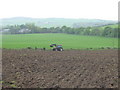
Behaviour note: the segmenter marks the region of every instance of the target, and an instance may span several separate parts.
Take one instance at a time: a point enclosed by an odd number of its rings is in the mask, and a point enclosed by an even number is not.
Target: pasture
[[[68,34],[52,33],[46,33],[42,34],[22,34],[6,35],[2,35],[2,48],[14,49],[18,49],[30,47],[35,48],[35,47],[40,48],[52,49],[48,46],[51,44],[62,44],[64,49],[81,49],[92,48],[97,49],[102,47],[106,48],[107,47],[113,48],[113,47],[117,48],[118,46],[118,39],[116,38],[99,37],[97,36],[88,36],[74,35]]]

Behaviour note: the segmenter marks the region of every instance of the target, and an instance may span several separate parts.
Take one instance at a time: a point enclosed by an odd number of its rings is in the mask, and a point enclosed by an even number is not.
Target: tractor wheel
[[[60,50],[61,51],[63,51],[62,47]]]
[[[59,48],[58,51],[63,51],[63,48]]]
[[[54,51],[56,51],[55,47],[53,50]]]

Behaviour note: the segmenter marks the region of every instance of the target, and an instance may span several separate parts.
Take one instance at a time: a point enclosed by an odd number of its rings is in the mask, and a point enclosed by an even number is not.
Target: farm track
[[[10,84],[14,84],[16,88],[17,87],[26,88],[52,88],[56,87],[65,88],[114,88],[118,87],[118,51],[116,50],[99,50],[91,51],[69,50],[61,52],[34,50],[9,50],[3,49],[2,54],[2,78],[4,82],[3,84],[3,88],[7,88],[12,87]],[[9,84],[5,84],[8,83],[10,83]],[[15,81],[12,83],[11,82]]]

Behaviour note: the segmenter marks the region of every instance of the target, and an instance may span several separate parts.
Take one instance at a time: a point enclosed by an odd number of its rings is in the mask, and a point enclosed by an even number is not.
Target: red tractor
[[[51,44],[50,47],[53,47],[53,51],[63,51],[62,45]]]

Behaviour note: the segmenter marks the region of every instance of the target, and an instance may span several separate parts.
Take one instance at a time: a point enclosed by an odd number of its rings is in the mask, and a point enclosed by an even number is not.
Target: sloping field
[[[9,50],[3,49],[2,67],[3,71],[3,87],[5,88],[12,87],[31,88],[55,88],[53,87],[60,88],[114,88],[118,87],[118,55],[117,50],[99,50],[89,51],[71,50],[67,50],[62,52],[52,51],[29,50],[26,49],[22,50]]]
[[[51,49],[49,45],[52,44],[62,44],[64,49],[78,49],[95,48],[99,48],[104,47],[104,48],[108,47],[113,48],[113,47],[118,48],[118,39],[116,38],[110,38],[94,36],[86,36],[76,35],[66,34],[54,33],[56,34],[50,33],[46,33],[44,34],[23,34],[7,35],[3,35],[2,38],[2,46],[3,44],[2,48],[7,48],[18,49],[30,47],[35,48],[35,47],[40,48],[46,47],[44,48],[49,49]]]

